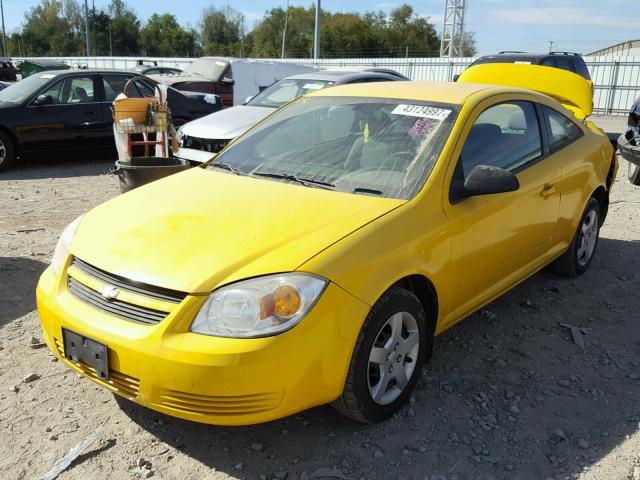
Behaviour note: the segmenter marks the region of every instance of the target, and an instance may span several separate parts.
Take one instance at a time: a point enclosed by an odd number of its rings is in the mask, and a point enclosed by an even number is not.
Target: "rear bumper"
[[[336,399],[342,391],[353,346],[369,308],[336,285],[330,284],[309,315],[293,329],[278,336],[256,339],[227,339],[190,333],[187,326],[206,297],[188,296],[178,309],[157,325],[142,325],[112,316],[81,301],[66,289],[66,275],[60,280],[48,268],[41,277],[37,291],[38,308],[46,342],[55,355],[73,369],[115,393],[159,412],[197,422],[225,425],[247,425],[273,420]],[[89,365],[72,363],[65,358],[62,337],[62,326],[107,345],[109,349],[110,381],[101,380]]]

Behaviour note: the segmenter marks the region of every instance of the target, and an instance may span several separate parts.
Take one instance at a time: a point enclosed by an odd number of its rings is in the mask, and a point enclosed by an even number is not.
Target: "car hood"
[[[183,134],[194,137],[218,140],[225,139],[232,139],[242,134],[256,123],[274,111],[274,109],[266,107],[256,107],[243,105],[221,110],[195,120],[188,123],[182,127]]]
[[[207,293],[219,286],[236,280],[272,273],[292,271],[323,250],[359,228],[399,206],[406,201],[345,193],[195,168],[152,183],[111,200],[92,210],[83,217],[70,249],[73,255],[105,271],[137,281],[170,289],[194,293]]]

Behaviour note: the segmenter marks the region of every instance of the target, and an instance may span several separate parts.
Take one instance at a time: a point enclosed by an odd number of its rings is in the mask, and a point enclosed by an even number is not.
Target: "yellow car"
[[[340,413],[367,423],[389,418],[407,400],[431,354],[434,337],[550,263],[560,274],[576,276],[586,271],[592,261],[617,166],[607,136],[585,118],[592,103],[581,76],[548,67],[524,65],[482,65],[468,69],[456,83],[397,82],[341,86],[312,93],[281,108],[240,137],[209,163],[144,186],[95,208],[70,224],[60,238],[51,266],[42,274],[37,291],[39,313],[48,346],[69,366],[113,392],[159,412],[199,422],[230,425],[253,424],[283,417],[320,404],[332,403]]]

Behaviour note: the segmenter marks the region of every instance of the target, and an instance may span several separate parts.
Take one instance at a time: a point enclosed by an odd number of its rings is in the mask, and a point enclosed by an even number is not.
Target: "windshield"
[[[35,93],[52,79],[56,77],[56,74],[44,72],[36,75],[32,75],[0,91],[0,102],[14,103],[16,104],[21,103]]]
[[[304,79],[284,79],[274,84],[257,95],[246,105],[274,108],[279,107],[304,94],[334,85],[335,81]]]
[[[185,73],[199,75],[209,80],[216,81],[220,80],[222,75],[230,63],[222,59],[208,58],[201,58],[196,60],[184,69]]]
[[[223,151],[207,168],[277,181],[293,182],[310,187],[327,188],[343,192],[407,199],[412,198],[424,184],[448,137],[456,115],[455,107],[451,105],[431,104],[418,101],[356,97],[323,97],[301,97],[269,116]]]

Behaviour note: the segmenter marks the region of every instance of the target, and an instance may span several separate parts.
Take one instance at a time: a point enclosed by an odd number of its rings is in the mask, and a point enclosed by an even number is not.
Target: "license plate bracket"
[[[62,329],[65,357],[70,361],[77,364],[81,361],[95,369],[98,377],[103,380],[109,380],[108,351],[107,346],[88,337],[84,336],[63,327]]]

